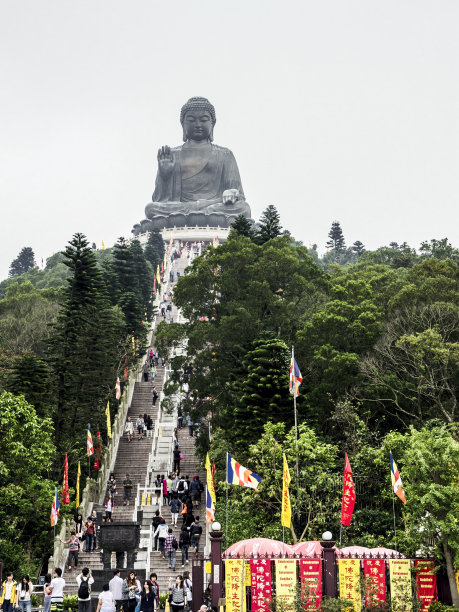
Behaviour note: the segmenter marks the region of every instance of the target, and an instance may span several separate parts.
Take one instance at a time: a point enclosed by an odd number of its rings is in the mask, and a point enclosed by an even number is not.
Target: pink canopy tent
[[[369,548],[361,546],[351,546],[340,549],[340,556],[356,556],[363,557],[364,555],[368,557],[375,557],[379,555],[381,557],[402,557],[404,556],[394,550],[382,547],[373,548]]]
[[[313,558],[314,556],[319,557],[322,552],[322,547],[318,541],[309,541],[305,542],[301,542],[290,546],[292,552],[299,556],[310,558]]]
[[[224,552],[225,558],[239,556],[240,558],[261,557],[266,555],[271,556],[284,557],[282,556],[288,557],[292,556],[291,546],[288,544],[283,544],[281,541],[264,538],[251,538],[253,539],[243,540],[235,543]]]

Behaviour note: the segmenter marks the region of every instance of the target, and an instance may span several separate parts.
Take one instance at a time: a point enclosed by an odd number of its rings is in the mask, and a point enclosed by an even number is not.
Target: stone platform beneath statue
[[[185,227],[164,228],[161,232],[163,239],[166,243],[169,243],[171,235],[174,243],[179,242],[185,243],[188,242],[199,242],[197,241],[211,242],[218,237],[220,243],[226,240],[231,228],[225,227],[211,227],[207,226],[203,227],[196,226],[192,227],[185,226]],[[149,233],[145,232],[130,239],[138,239],[142,245],[147,244]]]

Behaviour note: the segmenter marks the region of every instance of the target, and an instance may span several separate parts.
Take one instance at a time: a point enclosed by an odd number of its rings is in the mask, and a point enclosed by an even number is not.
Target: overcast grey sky
[[[111,244],[120,236],[129,235],[132,225],[144,217],[144,207],[151,199],[156,171],[156,149],[163,144],[181,144],[180,107],[191,95],[207,96],[216,106],[215,143],[231,148],[237,158],[245,193],[255,219],[271,202],[279,208],[284,226],[307,245],[316,242],[323,251],[331,221],[340,220],[348,244],[359,239],[369,248],[404,240],[417,247],[423,239],[447,237],[459,247],[459,126],[459,3],[455,0],[314,0],[282,1],[266,0],[124,1],[116,0],[2,0],[0,4],[0,199],[1,205],[0,278],[6,277],[9,264],[24,245],[33,247],[38,260],[60,250],[77,230],[86,234],[91,242]]]

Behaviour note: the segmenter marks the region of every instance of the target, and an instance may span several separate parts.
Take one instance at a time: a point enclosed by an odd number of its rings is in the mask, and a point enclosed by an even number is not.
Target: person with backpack
[[[159,549],[160,554],[160,558],[166,558],[165,549],[165,545],[168,534],[168,527],[164,518],[161,518],[160,523],[152,537],[158,537]]]
[[[153,386],[152,389],[152,406],[156,406],[157,398],[158,400],[159,395],[157,391],[155,386]]]
[[[190,578],[190,574],[187,570],[183,574],[183,583],[186,595],[187,603],[190,610],[192,607],[192,582]]]
[[[199,548],[199,543],[202,532],[202,527],[199,521],[199,516],[196,517],[190,528],[191,540],[191,545],[195,547],[194,553],[197,553]]]
[[[76,577],[76,581],[78,586],[78,612],[90,612],[91,608],[91,586],[94,582],[94,579],[91,574],[91,570],[85,566],[80,574]]]
[[[181,550],[182,556],[182,560],[181,567],[184,568],[185,562],[189,564],[188,555],[188,551],[190,544],[190,537],[189,528],[184,525],[181,530],[179,541],[179,547]]]
[[[162,517],[159,510],[156,510],[155,514],[152,520],[153,533],[155,533],[161,521]],[[154,538],[154,550],[158,550],[158,536],[157,536],[155,537]]]
[[[168,535],[166,538],[165,546],[165,550],[167,554],[168,560],[168,567],[175,571],[176,561],[176,552],[178,548],[178,543],[176,538],[171,527],[168,530]]]
[[[173,494],[173,496],[171,500],[170,508],[172,520],[172,525],[177,526],[178,515],[180,510],[181,504],[180,500],[178,498],[177,494]]]
[[[185,479],[181,477],[178,482],[177,489],[178,496],[183,502],[186,498],[188,493],[187,488],[188,490],[188,486]]]
[[[193,506],[199,506],[200,504],[200,486],[196,476],[194,476],[193,479],[190,484],[189,490],[190,496],[191,494],[192,502]]]

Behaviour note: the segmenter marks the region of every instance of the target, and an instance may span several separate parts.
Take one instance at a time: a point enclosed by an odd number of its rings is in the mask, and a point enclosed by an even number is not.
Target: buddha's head
[[[187,140],[201,141],[206,140],[213,141],[213,129],[216,122],[216,118],[215,109],[208,99],[201,97],[192,97],[183,106],[181,110],[180,119],[183,129],[183,139],[186,143]]]

